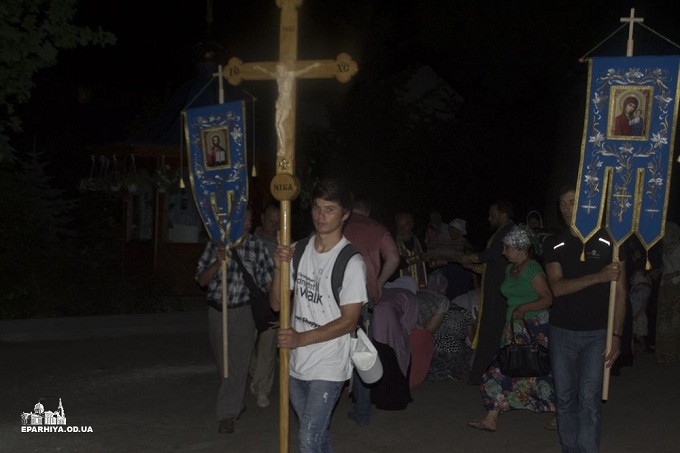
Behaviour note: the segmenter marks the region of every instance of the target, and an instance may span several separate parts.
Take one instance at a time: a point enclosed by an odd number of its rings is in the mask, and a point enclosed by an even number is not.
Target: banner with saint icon
[[[212,241],[228,247],[237,245],[243,237],[248,195],[248,181],[246,156],[244,115],[245,107],[242,100],[223,104],[188,109],[183,112],[183,116],[190,173],[190,179],[196,204],[205,227]]]
[[[573,223],[574,230],[583,242],[591,238],[603,225],[603,220],[613,239],[619,245],[634,233],[647,251],[663,237],[670,184],[678,103],[680,56],[642,56],[638,57],[600,57],[590,59],[585,120]]]

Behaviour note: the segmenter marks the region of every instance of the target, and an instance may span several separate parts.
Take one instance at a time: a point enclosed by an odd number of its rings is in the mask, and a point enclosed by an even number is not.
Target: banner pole
[[[610,290],[608,312],[607,332],[606,337],[605,358],[611,350],[612,344],[612,338],[616,305],[616,292],[617,281],[610,281]],[[603,379],[602,400],[606,401],[608,398],[610,372],[610,368],[607,368],[605,363]],[[619,263],[619,244],[614,240],[612,263]]]
[[[222,291],[222,331],[223,363],[223,377],[228,379],[228,339],[227,316],[227,262],[228,258],[225,258],[221,265],[221,275],[222,283],[221,287]]]

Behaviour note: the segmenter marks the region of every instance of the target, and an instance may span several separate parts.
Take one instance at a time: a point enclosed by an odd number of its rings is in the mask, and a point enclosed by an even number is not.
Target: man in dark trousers
[[[207,243],[199,261],[196,273],[196,280],[201,287],[207,287],[207,295],[209,307],[209,337],[221,381],[216,407],[219,433],[230,434],[234,432],[234,424],[245,410],[244,398],[248,373],[248,367],[255,341],[256,328],[251,309],[249,305],[251,295],[242,272],[238,264],[231,254],[237,253],[256,284],[262,291],[267,292],[271,283],[274,266],[272,258],[265,244],[251,235],[246,233],[242,242],[232,251],[212,242]],[[224,368],[222,316],[222,284],[221,265],[228,255],[227,270],[227,294],[228,378],[222,375]],[[252,210],[248,208],[245,219],[244,231],[248,233],[252,224]]]
[[[544,260],[547,278],[554,296],[550,316],[551,331],[549,345],[552,371],[557,399],[557,422],[562,451],[566,453],[598,452],[601,432],[602,392],[604,366],[611,367],[620,353],[627,289],[623,255],[618,256],[622,262],[613,262],[613,242],[605,230],[601,229],[583,245],[572,229],[572,222],[575,198],[575,186],[564,186],[560,192],[560,211],[567,228],[560,233],[544,240]],[[612,281],[616,282],[615,310],[611,351],[605,356],[610,288]]]
[[[513,205],[508,201],[497,201],[490,206],[488,220],[491,227],[495,232],[488,241],[486,249],[477,254],[464,255],[460,263],[482,274],[481,300],[477,322],[476,334],[472,346],[475,351],[475,355],[468,383],[472,385],[481,385],[483,375],[487,370],[496,352],[500,345],[502,333],[505,323],[506,301],[500,290],[500,286],[505,276],[505,270],[508,264],[507,260],[503,255],[503,248],[502,239],[514,225],[513,218]],[[483,268],[476,265],[483,264]]]

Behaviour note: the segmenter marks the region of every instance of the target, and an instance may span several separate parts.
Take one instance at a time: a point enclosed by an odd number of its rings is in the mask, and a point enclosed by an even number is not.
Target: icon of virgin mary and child
[[[629,96],[624,99],[622,106],[622,112],[615,118],[614,127],[614,135],[623,136],[644,136],[645,124],[643,111],[639,108],[639,101],[637,97],[633,96]]]

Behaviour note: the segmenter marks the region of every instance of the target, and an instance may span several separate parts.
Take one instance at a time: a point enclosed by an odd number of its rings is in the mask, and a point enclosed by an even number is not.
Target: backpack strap
[[[348,262],[352,257],[360,252],[352,243],[347,243],[340,252],[334,264],[331,277],[331,280],[333,295],[337,304],[339,305],[339,294],[341,290],[345,272]]]
[[[300,261],[303,254],[307,246],[309,241],[312,236],[308,236],[296,242],[295,249],[292,259],[293,265],[294,270],[293,281],[296,281],[296,276]]]
[[[348,243],[343,248],[338,255],[334,264],[331,276],[331,282],[333,295],[337,304],[339,305],[339,294],[341,290],[345,272],[348,261],[355,255],[361,252],[352,244]],[[292,258],[295,275],[294,273],[293,279],[295,282],[297,270],[303,254],[312,236],[308,236],[296,242],[295,251]]]

